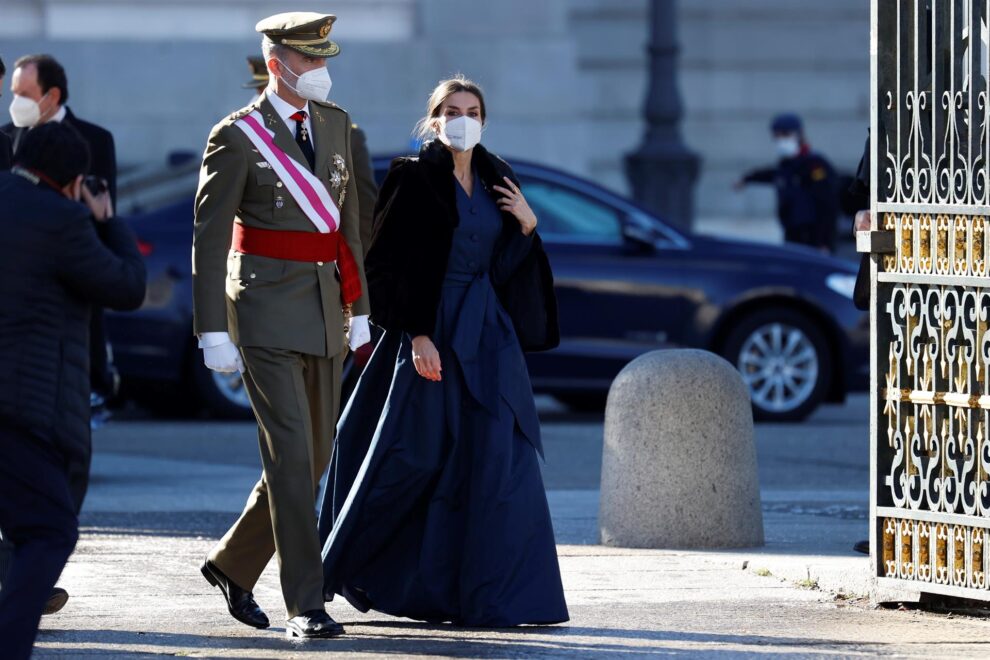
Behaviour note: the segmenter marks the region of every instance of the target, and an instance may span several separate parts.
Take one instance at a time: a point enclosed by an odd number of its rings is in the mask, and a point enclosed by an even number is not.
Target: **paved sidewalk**
[[[984,620],[871,609],[866,601],[839,597],[827,591],[800,587],[780,574],[798,570],[801,563],[838,570],[841,564],[864,569],[864,559],[782,555],[772,551],[698,552],[619,550],[587,545],[561,545],[559,551],[572,621],[562,626],[508,630],[465,630],[357,613],[345,603],[332,603],[330,613],[347,626],[346,638],[301,644],[285,640],[277,578],[271,566],[256,589],[259,602],[273,616],[274,628],[259,632],[234,622],[224,610],[220,596],[203,581],[196,567],[213,541],[196,530],[219,522],[202,513],[194,520],[172,515],[133,519],[134,530],[119,533],[108,526],[122,524],[110,515],[86,534],[61,583],[74,595],[63,613],[45,618],[36,656],[134,658],[165,656],[245,658],[287,658],[329,652],[361,657],[379,653],[409,656],[502,657],[587,657],[664,655],[740,657],[785,654],[853,657],[887,653],[905,657],[986,657],[990,650],[990,623]]]
[[[792,427],[761,428],[759,446],[767,546],[761,549],[702,552],[609,549],[596,545],[600,423],[552,420],[544,425],[549,462],[546,475],[571,619],[567,625],[506,630],[466,630],[358,613],[344,602],[331,603],[329,612],[348,627],[346,638],[300,644],[284,639],[284,620],[274,563],[261,579],[255,595],[273,620],[273,629],[257,632],[229,618],[219,595],[197,572],[203,556],[236,515],[259,472],[251,425],[118,422],[97,437],[93,484],[83,517],[84,536],[60,583],[73,594],[64,612],[44,619],[36,656],[133,658],[154,657],[290,658],[330,652],[361,657],[373,655],[484,657],[583,657],[675,655],[690,657],[742,657],[787,654],[814,657],[855,657],[889,654],[901,657],[987,657],[990,653],[990,619],[872,608],[863,596],[868,582],[868,560],[849,551],[850,544],[865,533],[865,495],[856,441],[818,440],[851,435],[844,423],[850,411],[836,411],[802,426],[799,438]],[[818,482],[788,466],[812,463]],[[819,484],[812,491],[800,487],[801,481]]]

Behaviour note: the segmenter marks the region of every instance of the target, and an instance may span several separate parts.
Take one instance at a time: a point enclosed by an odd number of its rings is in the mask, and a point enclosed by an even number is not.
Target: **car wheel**
[[[742,318],[729,333],[722,351],[723,356],[737,367],[750,390],[755,419],[763,421],[796,421],[804,419],[822,402],[829,388],[831,377],[831,354],[824,334],[809,318],[793,310],[782,308],[762,310]]]
[[[192,377],[197,402],[215,417],[227,419],[254,419],[253,413],[244,383],[240,373],[218,373],[210,370],[203,364],[199,350],[193,352]]]

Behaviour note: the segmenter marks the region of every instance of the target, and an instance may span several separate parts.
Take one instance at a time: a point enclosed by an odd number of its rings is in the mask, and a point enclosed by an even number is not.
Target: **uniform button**
[[[473,242],[477,242],[478,240],[478,236],[475,232],[474,234],[471,234],[470,238]]]
[[[255,279],[256,278],[256,274],[255,273],[251,273],[250,276],[251,279]]]
[[[323,266],[324,264],[324,262],[320,261],[318,262],[317,263],[318,266]]]
[[[281,188],[283,187],[283,183],[280,181],[276,183],[276,187]]]
[[[473,260],[470,260],[468,263],[469,267],[473,268],[477,267],[477,262]]]
[[[470,211],[471,214],[473,215],[477,215],[477,211],[475,208],[471,208]]]

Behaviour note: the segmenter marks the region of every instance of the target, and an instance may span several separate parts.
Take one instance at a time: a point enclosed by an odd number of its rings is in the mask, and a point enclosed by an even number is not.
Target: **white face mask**
[[[294,87],[283,78],[283,82],[288,86],[299,96],[307,100],[320,101],[326,101],[332,87],[332,82],[328,69],[324,67],[308,71],[301,75],[297,74],[283,62],[279,60],[283,67],[298,79]]]
[[[791,158],[797,155],[800,151],[800,140],[795,136],[778,137],[775,141],[777,151],[780,156],[784,158]]]
[[[441,142],[455,150],[463,152],[471,149],[480,142],[482,130],[482,124],[476,119],[463,115],[450,120],[444,119],[438,135]]]
[[[35,126],[40,122],[41,116],[40,106],[39,102],[24,96],[15,95],[9,108],[9,112],[14,126],[31,128]]]

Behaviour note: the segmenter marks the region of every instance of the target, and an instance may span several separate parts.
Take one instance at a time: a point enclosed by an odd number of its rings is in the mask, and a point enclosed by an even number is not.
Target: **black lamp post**
[[[651,7],[650,75],[648,92],[644,110],[647,123],[647,129],[641,147],[626,156],[626,173],[636,200],[661,217],[679,228],[690,229],[693,218],[693,191],[700,165],[700,157],[688,149],[680,135],[679,124],[683,111],[677,84],[676,0],[652,0]]]

